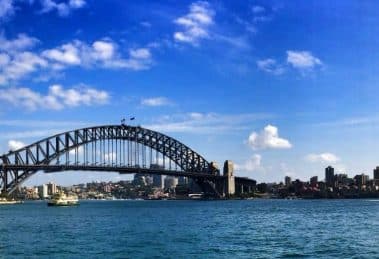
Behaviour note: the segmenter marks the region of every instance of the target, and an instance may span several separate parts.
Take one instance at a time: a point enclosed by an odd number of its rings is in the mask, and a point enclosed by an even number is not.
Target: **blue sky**
[[[4,152],[66,130],[92,125],[117,124],[122,117],[135,116],[137,124],[166,133],[182,141],[209,159],[220,164],[228,158],[236,163],[236,174],[253,178],[259,181],[280,181],[287,175],[305,180],[314,175],[324,178],[323,169],[329,164],[335,166],[338,171],[353,175],[364,172],[372,175],[372,170],[378,163],[378,146],[375,141],[379,136],[378,74],[379,42],[379,3],[375,1],[234,1],[171,1],[11,0],[0,0],[0,150]],[[31,178],[28,183],[37,184],[52,180],[62,184],[96,180],[118,180],[118,175],[72,173],[49,175],[40,174]]]

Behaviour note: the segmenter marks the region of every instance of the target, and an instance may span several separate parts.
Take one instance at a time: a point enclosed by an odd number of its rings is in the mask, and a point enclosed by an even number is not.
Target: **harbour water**
[[[141,258],[311,258],[379,258],[379,200],[243,200],[239,201],[82,201],[79,207],[48,207],[45,202],[27,202],[23,204],[0,206],[0,258]]]

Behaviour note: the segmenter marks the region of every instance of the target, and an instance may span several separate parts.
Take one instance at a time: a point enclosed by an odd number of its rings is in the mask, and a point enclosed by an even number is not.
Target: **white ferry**
[[[4,205],[19,204],[23,202],[19,200],[13,200],[15,199],[9,200],[5,198],[0,197],[0,205]]]
[[[47,202],[48,206],[70,206],[79,205],[79,203],[77,195],[66,195],[66,194],[62,192],[63,193],[58,193],[53,195],[52,199]]]

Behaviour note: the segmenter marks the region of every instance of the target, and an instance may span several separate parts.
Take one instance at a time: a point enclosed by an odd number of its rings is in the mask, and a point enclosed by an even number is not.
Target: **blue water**
[[[79,207],[47,207],[45,202],[29,202],[19,205],[0,206],[0,258],[26,257],[31,258],[165,258],[337,258],[379,258],[379,201],[361,200],[247,200],[243,201],[82,201]]]

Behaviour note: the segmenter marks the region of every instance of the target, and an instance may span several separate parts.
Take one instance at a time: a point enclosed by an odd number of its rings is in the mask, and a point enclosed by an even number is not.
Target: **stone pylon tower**
[[[232,161],[228,160],[226,160],[224,164],[223,173],[223,174],[226,178],[225,183],[225,192],[226,196],[234,195],[235,193],[235,182],[234,169],[234,165]]]

